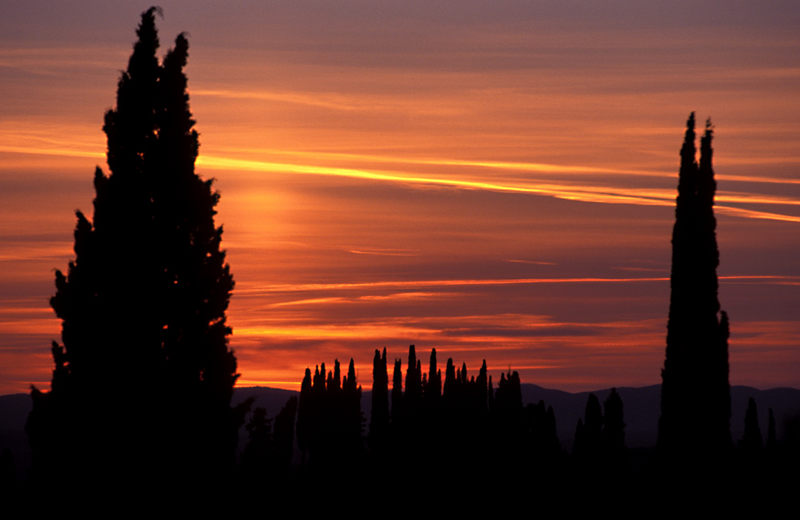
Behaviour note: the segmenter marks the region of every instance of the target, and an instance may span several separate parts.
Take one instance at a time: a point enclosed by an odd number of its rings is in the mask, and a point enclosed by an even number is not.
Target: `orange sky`
[[[509,368],[520,370],[524,381],[571,390],[659,383],[665,345],[671,231],[682,130],[690,110],[713,118],[722,306],[731,316],[731,380],[735,384],[800,387],[800,304],[800,31],[800,10],[794,2],[772,2],[761,12],[755,2],[673,2],[644,6],[635,1],[535,3],[529,2],[237,2],[227,5],[182,1],[161,2],[165,17],[158,20],[163,50],[181,30],[190,33],[189,88],[201,144],[198,173],[217,179],[224,246],[237,284],[228,314],[243,385],[258,384],[297,388],[305,366],[355,357],[360,383],[370,387],[372,350],[386,345],[390,357],[404,357],[411,342],[426,359],[431,346],[476,371],[484,357],[495,375]],[[91,210],[93,168],[104,163],[103,112],[113,105],[119,70],[126,66],[142,4],[91,1],[68,7],[37,0],[5,5],[0,27],[0,184],[6,199],[0,209],[0,393],[23,392],[33,383],[47,388],[52,367],[49,346],[61,326],[48,306],[55,268],[65,269],[71,256],[74,209]]]

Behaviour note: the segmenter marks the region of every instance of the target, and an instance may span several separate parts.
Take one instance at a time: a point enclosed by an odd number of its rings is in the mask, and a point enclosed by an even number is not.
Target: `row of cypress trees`
[[[391,390],[389,386],[387,351],[375,349],[373,363],[373,381],[369,422],[365,421],[360,405],[362,391],[356,380],[354,361],[350,360],[347,373],[342,379],[340,365],[336,360],[331,371],[323,364],[305,371],[298,402],[291,401],[275,420],[297,409],[296,436],[302,469],[312,476],[327,475],[334,467],[338,473],[356,472],[368,466],[377,474],[389,478],[401,468],[403,473],[437,459],[448,475],[470,474],[476,467],[511,470],[525,462],[550,471],[566,470],[566,454],[558,441],[554,409],[543,402],[524,406],[519,375],[516,371],[501,374],[496,389],[484,361],[476,375],[469,375],[465,363],[458,369],[451,357],[446,363],[444,375],[438,366],[436,349],[431,351],[426,373],[411,344],[404,375],[400,358],[394,361]],[[582,468],[612,463],[618,469],[625,468],[624,424],[622,402],[615,389],[606,401],[604,416],[595,395],[590,395],[584,422],[579,420],[574,453]],[[260,411],[249,423],[250,441],[243,455],[244,466],[252,464],[253,444],[259,442],[253,433],[264,420]],[[261,446],[278,446],[277,438],[287,436],[275,427],[275,439]],[[268,452],[273,448],[261,448],[260,452]]]
[[[362,387],[357,382],[352,358],[343,378],[338,360],[331,371],[323,363],[312,370],[306,369],[299,398],[293,396],[277,416],[272,429],[263,409],[256,409],[247,427],[250,439],[242,455],[242,468],[246,483],[269,481],[274,486],[297,472],[322,486],[337,486],[329,478],[331,474],[351,479],[367,470],[381,481],[399,484],[394,478],[413,473],[418,482],[446,477],[453,484],[478,472],[510,475],[526,467],[537,468],[537,473],[496,482],[508,484],[534,480],[550,485],[558,481],[586,486],[600,475],[623,477],[641,472],[641,465],[634,471],[625,442],[624,404],[617,390],[613,388],[602,405],[594,393],[588,395],[584,416],[578,420],[570,457],[556,435],[556,420],[553,408],[542,401],[524,406],[518,372],[502,373],[496,389],[484,362],[476,375],[469,375],[465,363],[458,369],[451,358],[447,360],[444,377],[437,365],[436,349],[431,350],[428,372],[423,372],[414,345],[410,346],[404,375],[400,358],[393,361],[393,385],[389,387],[387,351],[376,349],[373,360],[373,380],[370,417],[367,423],[361,408]],[[770,408],[766,441],[762,438],[754,399],[749,399],[744,434],[736,450],[728,450],[726,464],[717,469],[747,476],[749,469],[773,464],[780,451],[776,439],[774,414]],[[673,473],[657,459],[643,461],[662,479]],[[430,466],[432,460],[440,469],[435,473],[418,473],[418,468]],[[293,437],[300,457],[292,457]]]

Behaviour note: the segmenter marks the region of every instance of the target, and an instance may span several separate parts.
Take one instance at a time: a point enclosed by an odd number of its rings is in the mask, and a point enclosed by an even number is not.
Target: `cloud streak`
[[[404,174],[386,171],[252,160],[207,156],[198,157],[198,165],[212,170],[237,170],[272,173],[331,176],[373,181],[395,182],[410,185],[448,187],[460,189],[539,195],[572,201],[608,204],[623,204],[670,207],[674,205],[675,190],[630,189],[608,186],[586,186],[563,184],[519,182],[493,182],[477,180]],[[740,208],[716,204],[715,208],[718,212],[738,217],[800,223],[800,216]],[[728,195],[721,193],[718,200],[734,203],[800,205],[800,201],[784,197]]]
[[[432,287],[489,286],[543,284],[606,284],[668,282],[670,277],[662,277],[567,277],[492,279],[414,280],[336,283],[265,284],[267,285],[249,284],[237,289],[237,293],[244,295],[276,293],[284,293],[314,291],[324,291],[408,287]],[[781,284],[797,282],[800,276],[764,275],[730,275],[718,277],[722,281],[757,281],[761,283],[770,283]]]
[[[410,185],[536,195],[577,202],[669,207],[674,205],[675,189],[629,188],[612,185],[587,185],[585,179],[595,182],[602,174],[656,178],[673,178],[674,174],[649,170],[524,162],[465,160],[441,158],[405,158],[388,155],[285,151],[255,149],[248,152],[295,156],[318,161],[328,159],[332,161],[366,161],[394,165],[392,170],[371,169],[356,167],[246,159],[214,155],[201,155],[196,162],[200,168],[212,170],[327,176]],[[91,151],[91,141],[88,137],[67,139],[36,129],[17,128],[7,123],[0,126],[0,153],[104,159],[105,153]],[[717,194],[715,208],[719,213],[741,218],[800,223],[800,215],[740,207],[735,205],[800,206],[800,198],[752,193],[721,191]],[[497,180],[490,180],[481,175],[464,176],[463,172],[453,176],[441,176],[409,173],[404,166],[417,166],[456,167],[462,169],[484,169],[530,175],[549,174],[562,177],[567,174],[568,183],[534,181],[524,176]],[[800,180],[746,175],[719,176],[719,178],[737,182],[800,185]],[[353,247],[353,254],[390,254]]]

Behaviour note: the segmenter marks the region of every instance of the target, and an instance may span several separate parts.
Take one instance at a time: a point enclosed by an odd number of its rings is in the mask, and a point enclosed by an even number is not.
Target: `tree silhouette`
[[[757,406],[753,397],[749,397],[748,403],[745,415],[744,430],[743,437],[740,442],[741,448],[749,452],[757,452],[763,448],[763,439],[758,420]]]
[[[259,487],[268,485],[274,488],[286,482],[289,472],[292,455],[295,432],[295,424],[298,401],[297,396],[292,396],[273,420],[267,417],[267,410],[261,406],[254,409],[249,420],[245,426],[248,436],[248,440],[242,452],[240,459],[240,469],[243,480],[242,484],[250,491],[258,491]]]
[[[712,126],[708,120],[701,142],[700,164],[695,160],[695,120],[693,112],[688,120],[682,149],[675,222],[672,239],[671,297],[670,301],[665,364],[662,373],[661,406],[658,443],[661,451],[674,453],[719,453],[730,445],[730,396],[728,356],[728,319],[725,312],[719,313],[717,269],[719,262],[713,206],[716,187],[712,165]]]
[[[422,394],[422,382],[421,363],[417,359],[414,344],[409,346],[408,363],[405,380],[404,404],[404,408],[407,415],[417,415],[419,411]]]
[[[447,359],[445,381],[438,368],[435,348],[431,352],[427,373],[421,375],[421,363],[412,344],[406,373],[401,372],[401,359],[394,361],[391,420],[387,423],[389,402],[387,352],[375,349],[373,359],[373,401],[368,450],[362,450],[361,435],[360,387],[356,385],[354,361],[350,360],[347,374],[342,381],[338,361],[328,373],[323,363],[312,376],[307,368],[301,387],[297,420],[298,446],[311,459],[300,474],[303,493],[352,492],[352,480],[357,475],[369,474],[370,478],[364,483],[372,500],[386,492],[379,490],[408,484],[409,477],[421,489],[433,489],[440,486],[509,493],[508,485],[552,484],[554,475],[563,473],[563,456],[557,434],[554,410],[542,401],[523,407],[522,384],[517,371],[502,374],[495,393],[485,359],[476,376],[468,377],[466,363],[457,370],[452,358]],[[622,403],[615,391],[605,404],[616,430],[602,433],[613,439],[623,438]],[[599,445],[602,416],[599,403],[593,395],[587,410],[588,423],[596,430],[595,444]],[[520,478],[520,468],[536,468]],[[487,482],[482,481],[484,475],[500,475]]]
[[[364,421],[361,409],[361,402],[362,388],[357,384],[354,361],[352,357],[349,363],[347,375],[344,378],[342,384],[341,423],[344,451],[348,454],[353,457],[360,455],[362,444],[363,423]]]
[[[423,389],[423,393],[425,401],[425,408],[430,413],[437,413],[442,392],[442,376],[441,371],[437,366],[437,359],[435,347],[431,352],[429,360],[429,371]]]
[[[390,414],[389,413],[389,401],[388,378],[386,348],[384,348],[381,356],[381,352],[376,348],[373,363],[373,378],[371,411],[369,437],[370,446],[373,450],[380,451],[384,448],[387,441]]]
[[[257,407],[252,412],[250,419],[245,426],[248,436],[248,440],[241,455],[240,464],[245,480],[249,483],[255,481],[259,484],[263,484],[267,479],[265,468],[269,465],[273,442],[272,420],[268,418],[266,409],[262,407]]]
[[[603,451],[612,458],[617,458],[621,457],[625,449],[625,430],[623,402],[616,388],[612,388],[611,392],[604,402],[604,414],[601,441],[603,447]]]
[[[766,448],[771,451],[775,450],[777,446],[776,430],[774,413],[773,408],[770,407],[768,410],[768,427],[766,443]]]
[[[595,463],[599,457],[601,452],[601,441],[603,425],[603,415],[600,403],[598,399],[594,393],[590,393],[588,397],[583,420],[579,419],[577,424],[573,450],[575,456],[591,463]]]
[[[338,467],[340,471],[352,471],[356,467],[354,461],[361,456],[363,420],[360,404],[362,391],[356,380],[354,361],[351,358],[347,374],[342,381],[339,360],[334,360],[334,369],[326,374],[324,363],[317,367],[312,381],[310,369],[306,369],[300,392],[297,415],[297,438],[304,460],[308,457],[312,476],[326,478],[327,473]]]
[[[183,71],[188,57],[188,41],[182,33],[160,64],[156,54],[159,44],[155,21],[156,7],[143,12],[132,55],[118,82],[116,106],[105,114],[104,128],[107,138],[108,176],[98,166],[94,178],[95,196],[93,221],[78,211],[74,246],[75,256],[66,274],[56,271],[56,292],[50,303],[62,323],[62,344],[53,343],[54,369],[50,393],[32,390],[34,405],[27,427],[40,476],[70,473],[78,468],[130,475],[134,468],[166,468],[163,479],[175,470],[184,475],[222,477],[233,462],[237,429],[244,415],[230,406],[236,375],[236,358],[228,346],[229,329],[225,314],[234,283],[220,245],[222,229],[213,223],[219,196],[212,188],[212,181],[202,179],[193,171],[199,143],[188,101],[187,80]]]
[[[403,421],[403,399],[401,359],[395,359],[393,370],[392,388],[391,397],[391,420],[394,427],[402,423]]]
[[[552,406],[546,406],[544,401],[540,400],[536,405],[531,403],[526,406],[526,420],[525,427],[529,437],[528,441],[531,445],[528,451],[530,451],[535,460],[542,464],[552,463],[555,457],[559,455],[561,450],[556,427],[555,414]]]

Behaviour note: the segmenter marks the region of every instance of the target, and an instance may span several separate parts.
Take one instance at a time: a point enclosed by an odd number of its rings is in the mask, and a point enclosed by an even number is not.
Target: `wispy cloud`
[[[206,155],[198,158],[198,165],[207,169],[237,170],[291,174],[335,176],[366,180],[392,182],[425,186],[440,186],[462,189],[538,195],[573,201],[609,204],[623,204],[674,207],[675,190],[634,189],[609,186],[583,186],[575,184],[564,184],[525,182],[491,182],[477,179],[425,176],[386,171],[349,168],[227,158]],[[721,213],[739,217],[794,222],[800,222],[800,216],[719,205],[715,208]],[[794,199],[758,195],[748,196],[720,194],[719,201],[765,204],[796,205],[800,203]]]
[[[672,207],[676,196],[674,189],[632,188],[615,185],[596,185],[597,179],[604,174],[665,178],[674,177],[674,173],[633,169],[550,164],[545,163],[402,157],[390,155],[334,153],[309,151],[305,152],[265,149],[254,149],[249,154],[281,155],[304,158],[304,163],[248,159],[215,155],[201,155],[197,161],[198,167],[214,170],[329,176],[412,185],[535,195],[589,203]],[[0,152],[20,154],[104,159],[105,153],[95,150],[96,143],[82,127],[78,133],[72,132],[43,130],[41,126],[19,125],[7,122],[0,125]],[[718,213],[736,217],[796,223],[800,222],[800,215],[741,207],[737,205],[800,206],[798,198],[735,191],[719,191],[716,198]],[[798,185],[800,180],[773,177],[730,175],[719,178],[738,182]],[[440,175],[419,174],[408,171],[411,166],[447,166],[467,169],[474,174]],[[475,168],[509,172],[517,175],[504,179],[490,179],[473,173]],[[411,254],[403,251],[395,252],[353,247],[352,254],[397,255]],[[355,160],[392,165],[390,170],[351,166]],[[542,174],[555,175],[559,182],[536,180],[535,176]],[[343,166],[329,165],[342,161],[348,162]],[[314,164],[324,159],[331,159],[325,164]]]
[[[453,293],[426,292],[418,291],[406,292],[393,293],[382,295],[363,295],[352,297],[346,297],[342,296],[332,297],[308,298],[278,302],[267,305],[270,308],[275,308],[297,306],[309,306],[320,305],[370,303],[380,302],[401,301],[426,300],[436,298],[440,298],[446,295],[450,296]]]
[[[414,99],[391,98],[387,96],[371,95],[355,95],[338,92],[305,92],[274,90],[257,90],[193,89],[190,95],[213,97],[237,100],[239,99],[248,100],[286,103],[346,112],[360,111],[364,112],[399,111],[422,114],[448,116],[454,116],[464,111],[455,107],[450,108],[434,104],[423,104]]]
[[[536,265],[553,266],[558,265],[554,262],[544,261],[531,260],[521,259],[508,259],[507,262],[512,263],[516,263]]]
[[[662,282],[669,281],[669,277],[554,277],[499,279],[407,280],[387,281],[320,283],[279,284],[250,284],[237,288],[237,293],[245,295],[264,293],[275,293],[317,291],[325,291],[403,287],[413,287],[493,286],[537,284],[608,284]],[[800,276],[762,275],[730,275],[718,277],[722,281],[757,281],[761,283],[783,283],[800,281]]]
[[[382,248],[354,248],[346,250],[352,254],[365,255],[385,256],[408,257],[418,256],[419,250]]]

